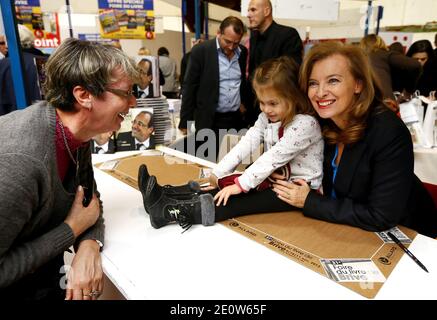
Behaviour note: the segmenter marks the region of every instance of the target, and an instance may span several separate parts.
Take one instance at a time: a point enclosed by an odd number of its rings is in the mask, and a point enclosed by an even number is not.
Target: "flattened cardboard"
[[[255,214],[240,217],[221,222],[225,226],[297,262],[314,271],[335,281],[324,268],[321,259],[335,259],[340,260],[356,259],[371,260],[386,279],[390,274],[404,253],[395,243],[385,243],[376,233],[345,225],[331,223],[305,217],[300,211],[291,211],[289,212]],[[351,279],[351,281],[336,282],[368,298],[374,298],[384,283],[364,280]],[[398,228],[412,240],[418,233],[405,227]]]
[[[374,298],[399,261],[404,253],[396,244],[385,241],[376,233],[345,225],[331,223],[306,217],[299,211],[276,213],[266,213],[243,216],[221,222],[225,226],[306,267],[368,298]],[[199,165],[171,156],[144,156],[138,155],[119,159],[116,167],[112,170],[103,170],[109,174],[137,189],[137,174],[139,166],[143,163],[147,164],[150,174],[155,175],[161,185],[166,184],[178,185],[186,183],[190,180],[202,180],[202,169]],[[347,273],[341,269],[351,263],[358,263],[362,262],[373,267],[378,274],[379,281],[370,281],[371,274],[366,274],[364,270],[355,269]],[[412,241],[418,233],[405,227],[397,227]],[[327,262],[335,265],[333,273],[327,267]],[[408,247],[408,243],[403,244]]]
[[[135,188],[138,189],[138,185],[137,181],[138,177],[138,171],[141,164],[146,164],[150,175],[155,175],[159,184],[162,185],[170,184],[175,185],[180,185],[185,184],[190,180],[196,180],[200,181],[202,177],[202,170],[201,166],[186,161],[172,156],[153,155],[147,156],[139,154],[133,156],[117,159],[118,161],[117,165],[111,170],[102,170],[107,173]],[[103,164],[101,163],[95,166],[99,168]]]

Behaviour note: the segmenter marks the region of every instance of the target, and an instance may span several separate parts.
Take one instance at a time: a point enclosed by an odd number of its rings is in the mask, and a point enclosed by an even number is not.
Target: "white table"
[[[209,227],[197,225],[181,235],[182,230],[177,224],[155,229],[150,225],[149,218],[144,209],[140,192],[96,168],[95,176],[104,206],[104,216],[106,225],[105,246],[102,255],[103,267],[106,275],[126,299],[186,299],[190,300],[213,299],[288,299],[366,299],[360,295],[247,238],[219,224]],[[437,299],[437,241],[419,234],[409,248],[423,263],[431,273],[426,273],[415,264],[408,256],[404,255],[376,297],[376,299]],[[96,162],[118,156],[100,155],[92,159]]]
[[[437,185],[437,148],[428,149],[426,148],[414,148],[414,159],[415,161],[414,170],[416,174],[422,182],[425,182]]]

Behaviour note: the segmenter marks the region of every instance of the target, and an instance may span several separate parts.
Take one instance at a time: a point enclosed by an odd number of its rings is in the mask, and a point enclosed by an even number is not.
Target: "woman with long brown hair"
[[[303,209],[303,214],[310,217],[337,223],[347,224],[371,231],[382,231],[401,224],[433,237],[437,236],[437,214],[432,199],[414,173],[414,161],[412,141],[409,131],[400,119],[384,105],[381,89],[377,86],[366,55],[361,48],[328,41],[313,47],[304,60],[300,76],[300,87],[308,96],[315,110],[319,116],[325,141],[324,161],[323,194],[311,190],[304,180],[297,184],[277,179],[274,189],[280,198],[289,204]]]

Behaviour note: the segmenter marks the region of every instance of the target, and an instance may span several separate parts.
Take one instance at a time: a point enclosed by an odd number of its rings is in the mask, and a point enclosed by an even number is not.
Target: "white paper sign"
[[[385,282],[386,280],[385,276],[381,272],[371,259],[320,259],[321,263],[324,268],[326,273],[330,279],[339,282]]]
[[[402,243],[406,244],[410,244],[412,241],[408,236],[403,233],[399,228],[395,227],[394,227],[390,229],[382,232],[376,232],[377,235],[386,243],[393,243],[393,240],[386,234],[389,232],[390,232]]]

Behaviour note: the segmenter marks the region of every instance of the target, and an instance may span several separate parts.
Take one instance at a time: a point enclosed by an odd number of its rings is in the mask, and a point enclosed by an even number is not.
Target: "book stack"
[[[165,97],[160,97],[156,98],[137,99],[137,108],[153,108],[154,124],[154,130],[155,145],[163,144],[164,145],[168,145],[171,141],[171,131],[172,127],[171,120],[169,114],[169,105]]]

